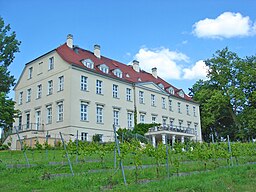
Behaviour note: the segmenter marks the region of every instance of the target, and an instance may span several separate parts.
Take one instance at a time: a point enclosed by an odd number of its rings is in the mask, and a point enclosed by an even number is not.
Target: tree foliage
[[[0,17],[0,128],[4,128],[5,130],[9,129],[12,125],[13,121],[13,119],[15,116],[16,111],[14,109],[14,105],[15,103],[10,99],[7,96],[11,88],[14,84],[15,79],[13,75],[11,75],[9,70],[8,69],[8,68],[13,61],[15,57],[15,53],[19,51],[19,47],[20,43],[16,38],[16,33],[14,32],[10,32],[11,29],[9,24],[5,26],[4,20]]]
[[[213,57],[205,61],[205,65],[209,67],[208,76],[207,74],[208,79],[204,81],[202,80],[197,81],[190,90],[190,94],[194,100],[199,102],[201,106],[202,131],[203,139],[207,141],[210,139],[210,135],[212,134],[217,138],[224,137],[228,134],[233,139],[243,140],[249,137],[256,137],[256,122],[255,118],[256,112],[256,56],[241,58],[235,53],[228,50],[228,48],[225,48],[216,52]]]

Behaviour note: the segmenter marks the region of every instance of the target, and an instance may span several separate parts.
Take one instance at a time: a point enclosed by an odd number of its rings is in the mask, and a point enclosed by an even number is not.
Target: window
[[[178,104],[178,113],[181,113],[181,103],[180,102],[176,103]]]
[[[88,119],[88,103],[84,102],[81,102],[80,109],[80,120],[85,121],[89,120]]]
[[[40,62],[38,65],[38,75],[42,74],[42,70],[43,72],[42,68],[43,62]]]
[[[194,123],[195,135],[198,136],[198,131],[197,130],[198,124],[196,123]]]
[[[103,106],[101,105],[97,105],[96,110],[96,122],[99,123],[103,123]]]
[[[46,122],[47,124],[51,124],[52,122],[52,105],[48,105],[47,107],[46,105],[46,111],[47,115],[46,113],[47,117]]]
[[[169,89],[169,91],[173,96],[174,94],[174,90],[171,86]]]
[[[180,97],[183,97],[184,99],[184,93],[181,89],[181,91],[178,92],[180,93],[178,93]]]
[[[88,133],[82,132],[81,133],[81,140],[83,141],[87,141],[87,137]]]
[[[98,80],[96,80],[96,94],[102,94],[102,81]]]
[[[108,74],[109,70],[108,66],[104,64],[101,64],[99,67],[100,70],[104,73]]]
[[[167,119],[168,118],[164,117],[162,119],[162,126],[166,127],[167,125]]]
[[[196,118],[196,108],[197,107],[193,106],[193,113]]]
[[[151,106],[155,106],[155,95],[151,94]]]
[[[144,92],[143,91],[139,91],[139,103],[143,104],[144,102]]]
[[[172,104],[172,100],[170,98],[169,100],[169,111],[173,111]]]
[[[179,127],[181,130],[182,126],[183,121],[181,120],[179,120]]]
[[[58,102],[57,105],[57,121],[60,122],[58,121],[63,121],[63,112],[64,114],[63,106],[63,102]]]
[[[58,90],[59,91],[63,91],[64,89],[64,76],[61,76],[57,79],[59,79]]]
[[[173,128],[173,124],[174,120],[173,118],[170,118],[170,128]]]
[[[18,122],[18,130],[22,130],[22,115],[19,115],[18,119],[19,117]]]
[[[27,89],[27,102],[30,102],[31,100],[31,88],[29,89]]]
[[[41,84],[37,86],[37,99],[40,99],[42,96],[42,85]]]
[[[162,109],[166,109],[166,98],[162,97]]]
[[[164,89],[164,85],[161,83],[159,83],[158,86],[162,89]]]
[[[53,81],[51,80],[49,81],[48,82],[48,93],[46,94],[51,95],[53,92]]]
[[[189,110],[189,105],[186,105],[186,111],[187,115],[190,115]]]
[[[36,124],[36,130],[39,130],[41,126],[41,111],[39,110],[37,110],[35,114]]]
[[[20,92],[19,95],[18,104],[21,105],[23,101],[23,92]]]
[[[133,113],[132,112],[128,112],[127,114],[127,118],[128,128],[132,128],[133,126],[133,122],[132,124],[133,120]]]
[[[48,70],[52,70],[54,67],[54,57],[50,57],[52,58],[49,58]]]
[[[28,79],[31,79],[32,77],[32,75],[33,67],[30,67],[28,71]]]
[[[94,64],[90,59],[86,59],[81,62],[85,65],[83,66],[86,66],[88,68],[93,69],[94,68]]]
[[[119,125],[119,111],[118,110],[114,110],[113,113],[113,117],[114,125]]]
[[[156,123],[156,118],[157,118],[154,114],[152,117],[152,123]]]
[[[131,101],[131,89],[130,88],[126,88],[126,99],[127,101]]]
[[[30,127],[30,113],[26,113],[26,129],[29,129]]]
[[[119,69],[115,69],[113,72],[115,76],[120,77],[118,78],[122,78],[122,71]]]
[[[140,123],[145,123],[145,114],[140,114]]]
[[[115,85],[114,83],[113,88],[113,96],[114,98],[118,98],[118,85]]]
[[[81,82],[80,87],[82,91],[87,91],[87,77],[83,76],[81,76]]]

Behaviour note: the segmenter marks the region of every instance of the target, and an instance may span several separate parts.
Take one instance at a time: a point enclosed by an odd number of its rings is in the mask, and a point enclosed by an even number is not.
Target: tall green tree
[[[255,109],[256,74],[255,70],[256,64],[256,56],[241,58],[235,53],[228,50],[228,48],[225,48],[216,52],[213,57],[205,61],[206,64],[209,68],[208,75],[208,79],[204,81],[202,80],[197,81],[190,90],[190,94],[194,99],[200,103],[203,140],[210,140],[210,135],[212,134],[217,138],[229,136],[233,139],[245,140],[249,137],[256,137],[256,131],[255,129],[256,125],[255,116],[253,117],[256,113]]]
[[[16,33],[10,31],[11,29],[10,25],[5,25],[3,18],[0,17],[0,128],[2,128],[6,131],[12,127],[12,123],[13,123],[16,112],[14,109],[14,101],[11,100],[13,99],[9,99],[7,95],[10,91],[11,87],[14,86],[15,79],[13,75],[11,75],[9,70],[8,69],[8,68],[13,61],[15,57],[15,53],[19,51],[19,47],[20,43],[21,42],[16,39]]]

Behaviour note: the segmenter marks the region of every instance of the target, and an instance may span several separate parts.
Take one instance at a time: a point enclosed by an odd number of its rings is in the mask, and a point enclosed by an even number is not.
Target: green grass
[[[189,161],[186,159],[181,163],[179,171],[190,175],[177,177],[175,167],[170,163],[170,172],[171,178],[167,178],[166,168],[163,160],[160,169],[159,177],[156,176],[156,167],[150,167],[143,169],[139,169],[139,184],[135,184],[135,170],[125,168],[125,173],[128,185],[124,186],[120,169],[114,175],[113,153],[108,153],[104,159],[104,163],[102,164],[98,155],[94,154],[90,156],[79,156],[80,163],[75,162],[77,156],[71,156],[71,159],[75,175],[74,177],[70,176],[70,170],[67,164],[63,164],[50,165],[49,162],[67,162],[63,150],[57,150],[41,151],[36,150],[32,151],[27,151],[29,162],[36,166],[28,168],[7,168],[7,165],[11,165],[26,164],[24,156],[21,151],[4,151],[0,152],[0,191],[54,191],[145,191],[228,191],[255,191],[256,187],[256,164],[244,164],[249,161],[256,161],[256,157],[253,156],[240,158],[238,161],[240,166],[227,167],[227,162],[223,159],[218,159],[218,169],[212,160],[207,162],[207,171],[204,171],[204,163],[200,161]],[[149,157],[143,157],[143,165],[155,165],[154,159]],[[132,154],[129,154],[124,162],[124,166],[133,166]],[[69,175],[54,177],[55,174],[64,174]]]

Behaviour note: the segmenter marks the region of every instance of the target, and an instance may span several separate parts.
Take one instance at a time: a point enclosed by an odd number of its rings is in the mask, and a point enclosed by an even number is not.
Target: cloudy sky
[[[99,44],[103,55],[127,64],[136,58],[140,63],[140,67],[149,73],[153,67],[157,67],[159,75],[175,86],[183,89],[187,94],[189,89],[199,79],[205,79],[207,68],[204,63],[205,59],[211,58],[215,51],[228,47],[232,51],[237,53],[241,57],[255,55],[256,51],[256,1],[250,0],[228,0],[224,1],[208,0],[181,0],[177,1],[165,0],[132,0],[126,1],[114,0],[96,1],[76,0],[70,1],[64,0],[52,1],[46,0],[42,1],[26,0],[22,1],[14,0],[5,1],[0,0],[0,16],[16,31],[17,37],[22,43],[20,47],[20,53],[16,54],[16,58],[10,69],[17,79],[26,63],[64,43],[66,39],[67,34],[71,33],[74,37],[74,44],[86,49],[92,50],[94,44]]]

